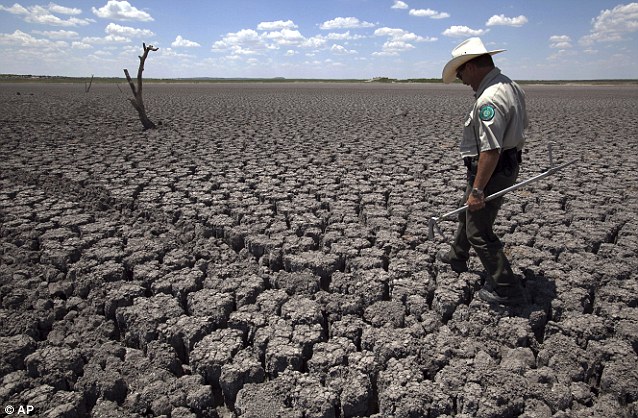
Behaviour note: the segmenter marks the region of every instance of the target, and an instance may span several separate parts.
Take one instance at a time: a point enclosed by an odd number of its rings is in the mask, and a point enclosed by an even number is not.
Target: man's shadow
[[[542,343],[545,331],[545,326],[551,318],[552,312],[552,302],[557,296],[557,291],[554,279],[549,278],[545,276],[542,270],[534,270],[530,268],[523,268],[520,274],[521,280],[527,296],[528,303],[519,305],[507,306],[509,305],[490,304],[490,308],[504,316],[518,317],[528,319],[538,342]],[[470,268],[470,272],[477,273],[481,278],[480,283],[481,287],[485,283],[486,271],[475,271]]]

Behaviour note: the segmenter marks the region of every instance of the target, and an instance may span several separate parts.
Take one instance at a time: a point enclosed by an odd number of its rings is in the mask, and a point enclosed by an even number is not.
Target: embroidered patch
[[[489,121],[493,119],[495,115],[495,111],[493,106],[491,105],[485,105],[480,108],[479,112],[479,116],[481,120],[485,121]]]

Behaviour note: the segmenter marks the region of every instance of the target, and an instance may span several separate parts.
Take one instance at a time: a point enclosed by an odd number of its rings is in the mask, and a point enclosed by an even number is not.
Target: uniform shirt
[[[525,140],[523,132],[528,126],[528,120],[525,101],[525,93],[516,83],[501,73],[500,69],[495,68],[485,76],[475,94],[476,100],[465,124],[463,135],[460,146],[461,155],[463,158],[476,156],[481,152],[496,149],[504,150],[515,148],[522,150]]]

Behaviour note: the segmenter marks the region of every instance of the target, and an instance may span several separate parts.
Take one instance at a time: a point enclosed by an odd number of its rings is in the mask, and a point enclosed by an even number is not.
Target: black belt
[[[507,167],[512,167],[516,164],[522,163],[522,151],[517,150],[517,148],[511,148],[501,152],[497,165],[494,172],[498,172]],[[475,156],[471,157],[467,157],[463,158],[464,164],[469,170],[474,171],[477,169],[479,156]]]

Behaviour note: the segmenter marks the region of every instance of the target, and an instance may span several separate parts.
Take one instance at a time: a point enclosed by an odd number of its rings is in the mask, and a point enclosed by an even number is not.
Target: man
[[[519,86],[503,74],[494,64],[492,56],[505,50],[488,51],[479,38],[470,38],[457,46],[452,52],[453,57],[444,67],[442,75],[444,83],[451,83],[456,77],[474,90],[476,100],[466,120],[460,147],[461,155],[468,170],[468,185],[464,198],[469,210],[459,215],[459,225],[449,252],[441,252],[438,256],[439,260],[449,264],[456,273],[466,271],[470,247],[474,248],[488,274],[485,286],[478,293],[480,298],[491,303],[508,304],[513,305],[526,303],[526,297],[519,277],[514,274],[508,260],[503,251],[503,245],[492,229],[503,197],[486,202],[484,197],[515,184],[518,174],[524,140],[523,131],[528,125],[524,92]]]

